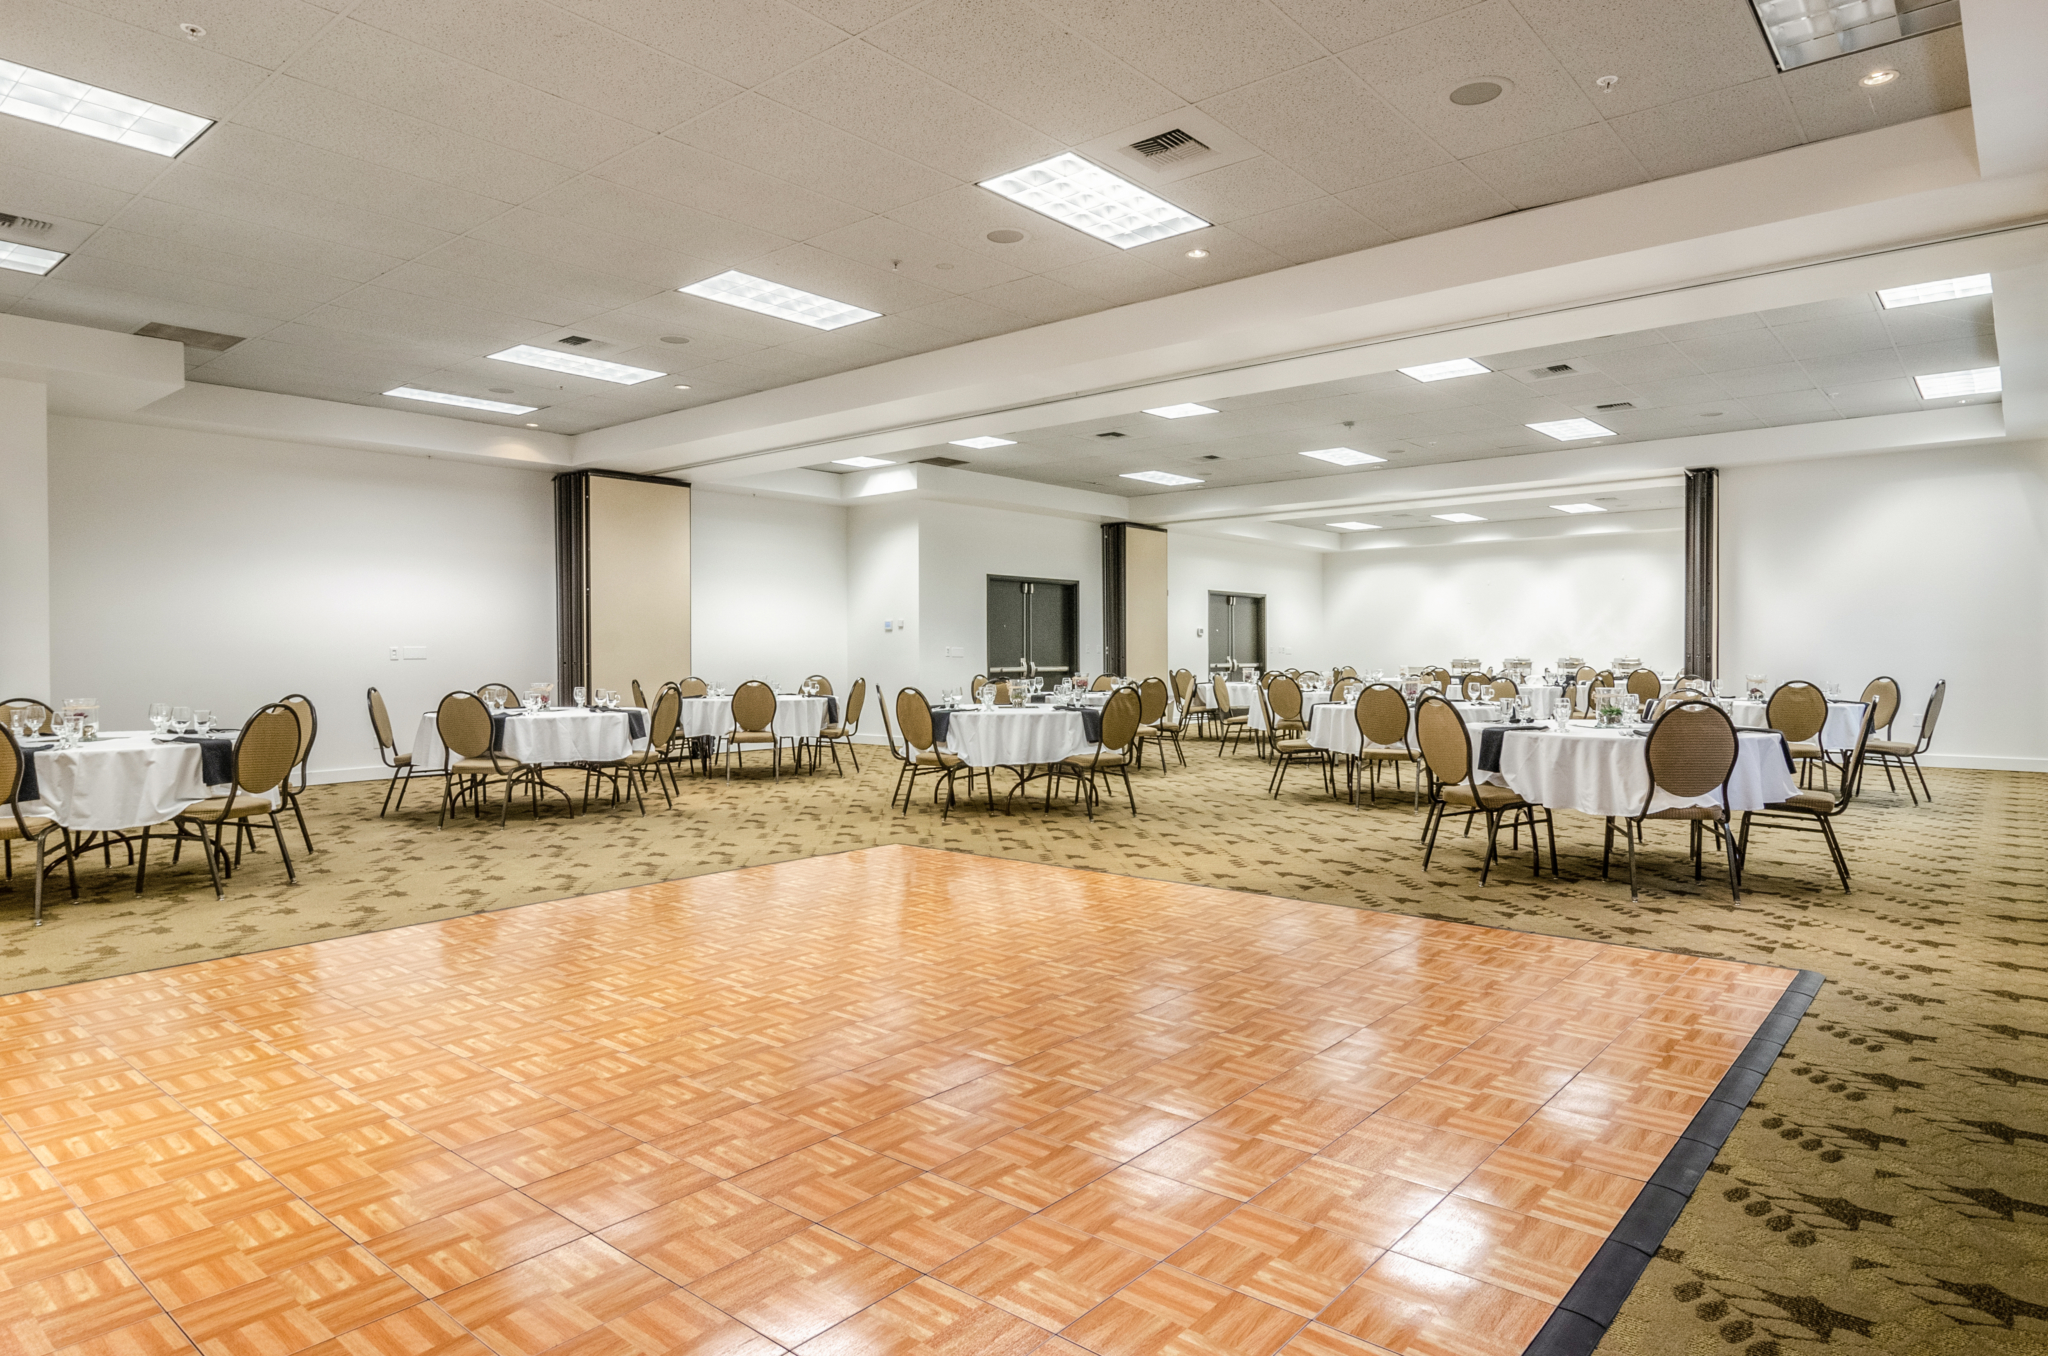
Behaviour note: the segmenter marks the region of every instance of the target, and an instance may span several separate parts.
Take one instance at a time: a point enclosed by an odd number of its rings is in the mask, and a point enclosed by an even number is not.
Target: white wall
[[[851,677],[867,677],[873,701],[889,699],[904,685],[927,686],[920,670],[918,638],[923,629],[919,622],[920,558],[919,505],[910,500],[847,509],[846,659]],[[864,713],[862,736],[880,738],[884,728],[878,712]]]
[[[920,594],[923,629],[919,641],[921,685],[928,692],[967,684],[974,674],[987,671],[987,577],[993,575],[1077,582],[1077,663],[1084,672],[1100,672],[1104,656],[1102,630],[1101,526],[1093,521],[929,501],[920,505]],[[949,659],[948,648],[963,652]]]
[[[49,484],[46,387],[40,382],[0,379],[0,579],[6,599],[0,602],[0,700],[16,696],[45,697],[51,685]]]
[[[1763,672],[1772,684],[1795,677],[1857,690],[1874,675],[1888,674],[1900,681],[1906,697],[1895,736],[1911,738],[1934,680],[1948,679],[1947,697],[1929,762],[2048,771],[2048,719],[2033,691],[2048,662],[2048,443],[1886,455],[1726,470],[1721,479],[1722,675]]]
[[[50,419],[53,697],[96,696],[108,727],[142,728],[153,700],[209,708],[237,720],[262,703],[296,691],[311,697],[322,720],[312,765],[317,778],[372,772],[379,765],[364,702],[367,686],[384,690],[401,749],[410,749],[418,717],[448,691],[498,680],[521,686],[555,676],[552,503],[548,473],[72,418]],[[389,647],[422,645],[426,660],[391,662]]]
[[[696,674],[729,686],[755,676],[780,686],[797,683],[812,673],[823,673],[842,694],[856,675],[847,669],[847,509],[840,507],[698,489],[692,490],[692,663]]]
[[[1325,641],[1324,592],[1324,553],[1172,530],[1168,542],[1169,662],[1173,668],[1187,668],[1199,677],[1208,674],[1208,639],[1196,631],[1207,629],[1209,592],[1231,592],[1266,596],[1267,664],[1273,668],[1313,668],[1332,663]]]
[[[1651,668],[1677,668],[1683,657],[1684,539],[1682,530],[1350,551],[1329,555],[1326,566],[1327,644],[1333,661],[1368,671],[1478,657],[1490,667],[1511,656],[1531,658],[1540,667],[1562,655],[1577,655],[1599,664],[1621,655],[1638,656]]]

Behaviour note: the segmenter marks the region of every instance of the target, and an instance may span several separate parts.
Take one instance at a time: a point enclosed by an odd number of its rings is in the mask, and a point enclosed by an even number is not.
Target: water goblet
[[[148,717],[153,735],[160,738],[164,734],[170,711],[168,704],[162,703],[152,703],[149,708]]]
[[[211,732],[214,722],[213,713],[208,709],[195,709],[192,713],[193,726],[198,734],[205,735]]]
[[[173,706],[170,713],[169,730],[174,735],[183,735],[189,726],[192,718],[191,708],[184,706]]]

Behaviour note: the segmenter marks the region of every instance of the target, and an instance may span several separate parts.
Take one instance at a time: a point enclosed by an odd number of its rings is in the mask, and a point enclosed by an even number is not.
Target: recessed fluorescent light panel
[[[1123,473],[1121,477],[1166,486],[1178,486],[1205,483],[1200,479],[1157,470],[1150,470],[1134,473]]]
[[[1615,436],[1614,431],[1588,419],[1579,418],[1566,420],[1529,423],[1524,426],[1549,437],[1561,441]]]
[[[0,112],[169,157],[177,155],[213,123],[209,120],[12,62],[0,61]]]
[[[869,469],[894,465],[895,464],[884,459],[864,456],[856,456],[851,458],[835,459],[833,464],[863,469]]]
[[[525,345],[520,345],[488,356],[493,359],[626,385],[631,385],[667,375],[661,372]]]
[[[1030,209],[1124,250],[1206,227],[1211,224],[1071,153],[1066,153],[984,182],[979,185]]]
[[[1217,413],[1217,409],[1196,403],[1184,403],[1167,406],[1145,409],[1145,413],[1168,419],[1175,419]]]
[[[0,268],[38,275],[45,275],[58,263],[68,256],[64,253],[0,240]]]
[[[2000,393],[2002,389],[2001,368],[1994,366],[1974,370],[1914,376],[1914,380],[1923,399],[1928,400]]]
[[[1403,374],[1421,382],[1433,382],[1458,377],[1490,373],[1490,369],[1469,358],[1460,359],[1397,369]]]
[[[1378,525],[1359,521],[1346,521],[1326,524],[1329,527],[1344,531],[1380,530]]]
[[[1781,71],[1850,54],[1960,23],[1957,5],[1941,4],[1912,9],[1888,0],[1876,4],[1868,0],[1751,0]],[[1865,77],[1860,83],[1867,85],[1884,83]]]
[[[383,392],[387,396],[435,403],[506,414],[521,414],[533,412],[538,407],[488,400],[441,392],[402,386]]]
[[[681,292],[828,331],[877,317],[881,314],[732,270],[677,290]]]
[[[989,436],[982,436],[959,440],[952,440],[949,445],[959,446],[979,450],[985,450],[997,447],[1015,445],[1015,441]]]
[[[1603,506],[1590,503],[1573,503],[1550,505],[1554,510],[1569,514],[1603,513],[1607,511]]]
[[[1341,447],[1306,451],[1299,455],[1342,466],[1350,466],[1384,462],[1387,458],[1349,448]]]
[[[1992,277],[1987,273],[1880,290],[1876,293],[1884,309],[1893,309],[1974,296],[1992,294]]]
[[[1488,521],[1481,516],[1462,512],[1448,513],[1431,515],[1436,519],[1453,523],[1469,523]]]

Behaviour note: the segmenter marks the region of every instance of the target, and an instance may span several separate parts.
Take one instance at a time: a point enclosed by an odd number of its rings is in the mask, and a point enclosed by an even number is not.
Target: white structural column
[[[0,378],[0,699],[26,694],[51,701],[49,483],[46,385],[39,382]]]

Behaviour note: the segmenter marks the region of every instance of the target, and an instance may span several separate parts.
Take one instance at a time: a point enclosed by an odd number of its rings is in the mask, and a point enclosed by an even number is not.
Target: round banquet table
[[[645,735],[636,740],[631,736],[627,708],[600,710],[584,708],[557,708],[506,716],[499,748],[507,758],[529,765],[616,761],[648,745]],[[431,770],[443,767],[446,750],[439,735],[436,712],[423,713],[415,738],[412,756],[415,769]]]
[[[1231,682],[1226,685],[1233,708],[1243,708],[1248,714],[1247,727],[1257,730],[1267,729],[1264,707],[1259,698],[1258,684]],[[1327,689],[1305,690],[1302,695],[1304,712],[1308,711],[1314,704],[1329,701],[1332,693]]]
[[[1035,766],[1057,762],[1072,754],[1090,752],[1096,744],[1086,737],[1082,715],[1077,711],[1043,707],[963,708],[951,712],[945,745],[968,766],[978,768]]]
[[[119,831],[167,822],[195,802],[228,792],[227,785],[210,786],[203,781],[202,749],[197,744],[156,741],[149,731],[102,733],[98,739],[69,750],[27,748],[35,759],[40,800],[23,804],[24,813],[47,815],[72,832]],[[275,807],[275,795],[262,798]]]
[[[1820,736],[1821,745],[1831,753],[1846,753],[1854,748],[1867,704],[1861,701],[1829,701],[1827,717]],[[1739,699],[1727,703],[1731,719],[1738,728],[1768,730],[1767,702]]]
[[[812,740],[818,739],[826,722],[828,698],[777,694],[773,726],[779,737]],[[682,698],[680,731],[691,738],[722,737],[733,731],[732,697]]]
[[[1310,708],[1307,735],[1308,742],[1316,748],[1346,756],[1354,756],[1360,753],[1362,742],[1355,715],[1355,703],[1326,702]],[[1400,745],[1373,745],[1379,748],[1400,748]]]
[[[1527,800],[1553,809],[1568,809],[1595,816],[1632,816],[1641,812],[1652,784],[1644,752],[1646,740],[1627,731],[1586,726],[1564,732],[1538,727],[1511,728],[1503,738],[1498,772],[1478,772],[1478,780],[1510,787]],[[1730,815],[1761,809],[1767,803],[1785,800],[1799,789],[1780,735],[1767,731],[1739,731],[1738,758],[1728,783]],[[1719,790],[1697,798],[1677,798],[1660,790],[1649,806],[1652,812],[1670,807],[1720,804]],[[1480,729],[1471,727],[1475,763],[1480,746]]]

